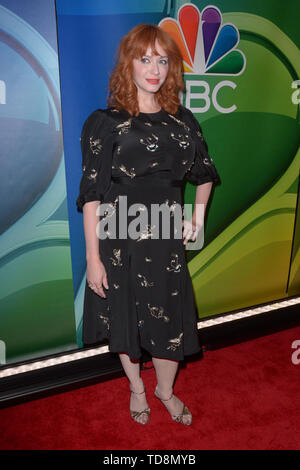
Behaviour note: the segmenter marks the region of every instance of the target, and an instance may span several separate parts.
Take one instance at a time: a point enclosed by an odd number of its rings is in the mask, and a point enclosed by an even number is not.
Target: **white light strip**
[[[85,351],[78,352],[71,354],[67,354],[63,356],[58,357],[30,363],[20,366],[10,368],[0,371],[0,378],[1,378],[18,374],[48,367],[76,360],[82,359],[93,356],[109,352],[108,346],[102,346],[93,349],[89,349]]]
[[[14,375],[53,366],[64,363],[110,352],[108,345],[99,347],[57,357],[29,363],[24,365],[5,369],[0,372],[0,378],[8,377]],[[201,329],[244,318],[260,314],[281,308],[285,308],[293,305],[300,304],[300,297],[289,299],[255,308],[239,311],[233,314],[229,314],[212,319],[198,322],[198,329]]]
[[[300,304],[300,297],[281,301],[274,303],[258,307],[236,312],[234,314],[230,314],[218,317],[213,319],[207,320],[199,321],[197,325],[199,329],[205,328],[236,320],[242,319],[248,317],[264,313],[282,308],[285,308],[296,304]]]

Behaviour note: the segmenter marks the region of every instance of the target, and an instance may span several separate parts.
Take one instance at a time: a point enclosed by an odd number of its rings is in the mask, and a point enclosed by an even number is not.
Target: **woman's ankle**
[[[166,400],[172,397],[173,393],[173,387],[160,387],[159,384],[157,384],[156,389],[161,399]]]
[[[136,380],[132,381],[130,381],[130,389],[135,392],[140,392],[144,391],[144,384],[142,379],[141,377]]]

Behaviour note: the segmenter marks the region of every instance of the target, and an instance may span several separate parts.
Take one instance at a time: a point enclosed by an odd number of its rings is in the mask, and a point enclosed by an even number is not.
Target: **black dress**
[[[96,110],[89,115],[82,128],[81,141],[83,173],[76,207],[81,211],[85,202],[96,200],[109,204],[100,216],[103,230],[110,236],[99,238],[100,256],[107,273],[109,289],[105,289],[106,299],[98,295],[86,283],[85,290],[83,320],[83,344],[90,344],[108,340],[110,352],[126,352],[132,360],[141,358],[141,347],[155,357],[177,360],[183,360],[184,356],[199,352],[201,346],[197,331],[197,317],[192,282],[187,266],[181,228],[180,238],[174,231],[176,215],[178,221],[178,208],[183,208],[182,185],[184,177],[189,181],[198,185],[207,182],[219,182],[220,178],[212,161],[207,152],[207,147],[197,120],[187,108],[180,106],[173,116],[164,110],[154,113],[140,113],[138,117],[132,116],[125,110],[119,111],[113,108]],[[162,232],[162,219],[151,219],[151,204],[161,204],[169,210],[170,236],[164,238]],[[136,228],[139,236],[121,235],[119,229],[121,225],[119,214],[126,217],[125,227]],[[133,203],[137,212],[128,211]],[[138,218],[140,225],[132,225]],[[149,218],[142,218],[147,213]]]

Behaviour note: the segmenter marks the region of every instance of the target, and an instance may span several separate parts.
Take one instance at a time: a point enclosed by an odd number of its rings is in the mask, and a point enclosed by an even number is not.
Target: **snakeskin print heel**
[[[192,415],[191,413],[185,404],[183,404],[183,408],[181,413],[173,415],[171,415],[172,419],[177,422],[188,426],[192,424]],[[170,397],[171,398],[165,399],[160,398],[157,392],[157,385],[154,394],[157,398],[163,402],[170,400],[173,396],[173,392]],[[185,423],[183,420],[183,416],[184,416],[187,415],[191,417],[191,421],[189,423]]]
[[[151,410],[148,406],[147,408],[141,411],[135,411],[130,409],[130,412],[132,417],[137,423],[142,424],[146,424],[149,422],[150,416],[150,410]],[[144,423],[138,420],[139,417],[143,414],[147,416],[147,421]],[[145,393],[145,388],[143,392],[135,392],[130,388],[131,393],[140,394]]]

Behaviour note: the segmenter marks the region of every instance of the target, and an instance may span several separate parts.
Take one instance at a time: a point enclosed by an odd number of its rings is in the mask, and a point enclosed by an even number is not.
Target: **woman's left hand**
[[[195,220],[190,221],[184,220],[182,222],[183,230],[183,234],[184,242],[183,240],[184,246],[190,240],[195,241],[201,228],[203,227],[203,221],[199,222],[201,223],[196,223]]]

